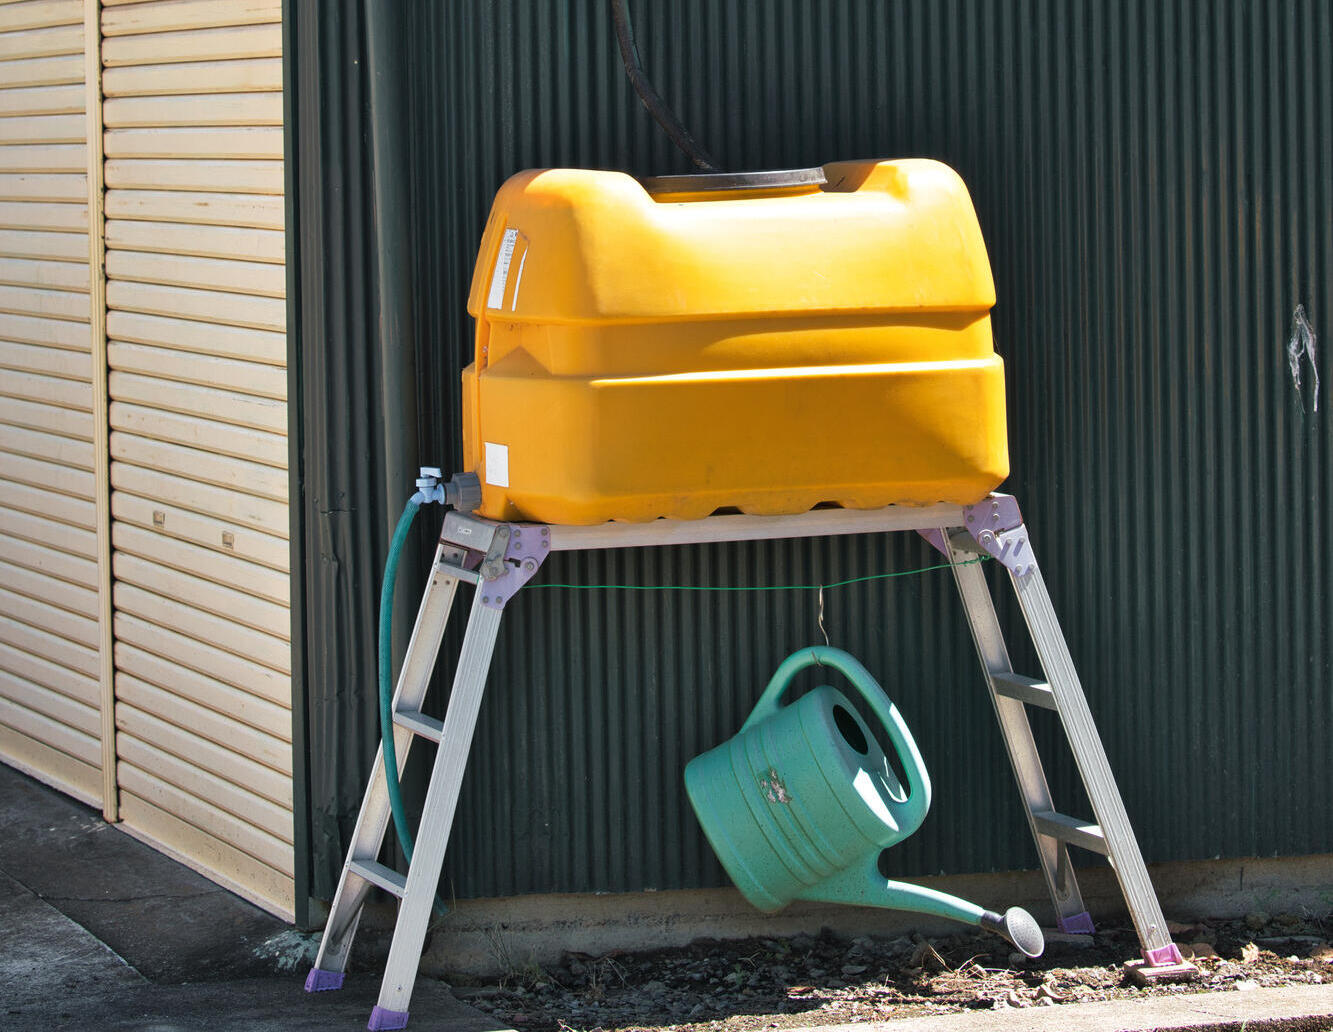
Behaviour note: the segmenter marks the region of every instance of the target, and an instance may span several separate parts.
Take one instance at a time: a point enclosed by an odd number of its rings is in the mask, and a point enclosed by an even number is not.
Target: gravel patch
[[[1049,934],[1045,956],[1029,962],[996,936],[964,934],[947,937],[845,938],[826,930],[817,935],[723,941],[702,939],[681,948],[597,956],[568,953],[554,969],[518,968],[494,984],[452,987],[457,997],[517,1029],[535,1032],[630,1032],[634,1030],[738,1030],[782,1029],[986,1009],[1025,1008],[1148,996],[1333,982],[1333,916],[1254,914],[1243,920],[1172,924],[1173,936],[1201,971],[1197,981],[1139,987],[1126,980],[1123,963],[1138,956],[1137,940],[1130,928],[1109,928],[1092,935]]]

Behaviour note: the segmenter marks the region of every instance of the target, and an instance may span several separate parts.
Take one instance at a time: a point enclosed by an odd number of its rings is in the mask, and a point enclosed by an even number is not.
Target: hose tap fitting
[[[473,512],[481,505],[482,499],[481,483],[475,472],[454,473],[445,487],[446,503],[457,512]]]
[[[456,473],[447,482],[443,482],[443,473],[440,467],[421,467],[416,481],[417,491],[412,500],[420,505],[436,502],[460,512],[472,512],[481,505],[481,487],[479,479],[475,473]]]

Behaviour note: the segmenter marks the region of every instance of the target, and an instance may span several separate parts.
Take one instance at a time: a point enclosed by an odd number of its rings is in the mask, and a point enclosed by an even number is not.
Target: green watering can
[[[732,739],[691,760],[685,771],[686,793],[717,856],[743,895],[760,910],[773,913],[797,899],[883,907],[948,918],[998,933],[1029,957],[1040,956],[1045,946],[1040,928],[1028,912],[1013,906],[1003,916],[949,894],[885,878],[877,871],[880,852],[916,832],[930,806],[930,779],[914,739],[894,704],[859,661],[844,651],[828,647],[813,647],[797,651],[780,665],[745,724]],[[900,783],[874,736],[843,693],[825,684],[786,706],[781,699],[797,672],[817,664],[840,671],[862,697],[882,727],[905,774],[907,786]]]

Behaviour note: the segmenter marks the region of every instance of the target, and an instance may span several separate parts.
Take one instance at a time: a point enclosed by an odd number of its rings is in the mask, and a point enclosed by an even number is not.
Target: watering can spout
[[[1039,957],[1044,950],[1044,937],[1035,919],[1024,909],[1017,907],[1011,907],[1002,915],[988,911],[982,917],[980,927],[1003,937],[1029,958]]]
[[[1011,907],[1002,915],[950,894],[914,884],[888,879],[879,874],[876,854],[867,863],[854,865],[836,873],[802,893],[800,898],[813,901],[878,907],[925,914],[956,921],[1000,935],[1028,957],[1039,957],[1044,949],[1044,937],[1035,919],[1022,908]]]

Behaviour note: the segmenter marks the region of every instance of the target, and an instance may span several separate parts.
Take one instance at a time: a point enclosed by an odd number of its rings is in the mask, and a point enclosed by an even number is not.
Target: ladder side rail
[[[474,599],[446,712],[443,731],[430,778],[415,847],[384,973],[378,1003],[372,1015],[370,1028],[404,1028],[440,875],[500,624],[503,608],[489,605],[479,589]]]
[[[376,861],[382,845],[391,813],[381,747],[377,749],[368,784],[349,847],[314,966],[315,972],[328,975],[344,972],[370,882],[348,869],[355,860]],[[441,545],[436,551],[430,578],[425,589],[394,694],[393,709],[403,705],[419,709],[427,691],[456,593],[458,579],[450,575],[442,561],[444,549]],[[394,734],[399,774],[404,770],[414,734],[408,729],[395,726]]]
[[[1106,842],[1107,851],[1149,964],[1180,962],[1107,757],[1039,568],[1034,561],[1024,575],[1009,575],[1067,735],[1081,777]]]
[[[989,694],[1024,805],[1026,819],[1035,843],[1042,871],[1056,914],[1058,927],[1065,931],[1091,931],[1091,923],[1064,842],[1042,831],[1034,814],[1054,810],[1052,797],[1023,703],[996,692],[995,676],[1014,673],[982,565],[973,562],[975,551],[958,547],[951,538],[951,533],[959,533],[966,542],[971,540],[964,531],[946,531],[943,537],[956,583],[985,677]]]

